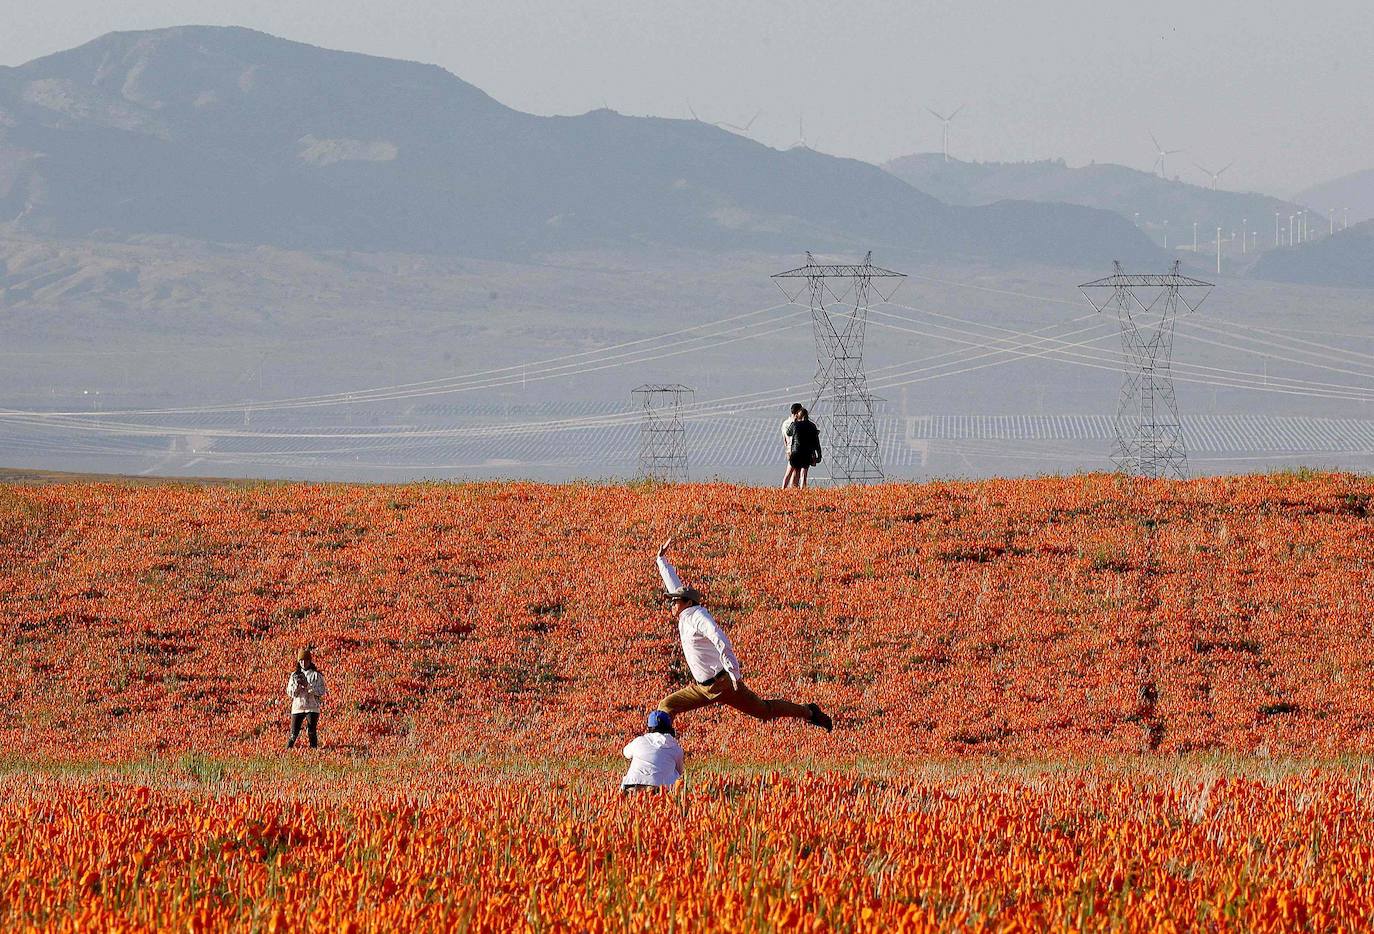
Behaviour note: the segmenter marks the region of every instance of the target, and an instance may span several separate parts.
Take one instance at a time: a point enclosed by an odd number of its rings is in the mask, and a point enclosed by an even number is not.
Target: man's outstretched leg
[[[727,679],[721,679],[719,683],[710,686],[717,695],[716,702],[729,706],[764,722],[782,718],[796,718],[829,731],[833,728],[833,721],[815,704],[801,705],[785,699],[762,699],[742,682],[735,686]]]
[[[670,694],[661,701],[657,709],[669,714],[675,718],[679,714],[709,706],[718,702],[700,684],[692,683]]]

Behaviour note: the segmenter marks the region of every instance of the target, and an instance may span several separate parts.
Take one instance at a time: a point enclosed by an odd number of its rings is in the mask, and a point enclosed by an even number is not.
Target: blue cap
[[[647,727],[650,731],[665,732],[673,729],[672,715],[660,710],[655,710],[648,715]]]

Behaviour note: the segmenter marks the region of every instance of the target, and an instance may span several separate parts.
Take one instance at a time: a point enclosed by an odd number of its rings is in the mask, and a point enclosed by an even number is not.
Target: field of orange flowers
[[[592,769],[509,774],[485,766],[433,771],[207,774],[207,765],[169,762],[140,773],[16,773],[0,776],[0,922],[4,930],[601,931],[1251,930],[1365,931],[1374,915],[1371,774],[1347,767],[1237,774],[1197,767],[907,768],[891,774],[830,773],[697,777],[683,794],[621,797]]]
[[[1306,472],[1156,484],[1103,475],[796,492],[717,485],[673,487],[515,484],[211,487],[86,485],[0,488],[0,928],[54,929],[396,929],[662,930],[903,929],[1366,929],[1374,907],[1370,787],[1363,762],[1374,744],[1371,479]],[[691,788],[672,797],[620,800],[618,752],[659,698],[686,679],[674,626],[659,603],[652,553],[671,534],[677,563],[733,637],[748,681],[760,693],[816,702],[836,716],[833,735],[788,720],[762,726],[730,711],[701,711],[680,719]],[[285,750],[285,679],[302,644],[312,644],[329,687],[319,752]]]
[[[640,728],[646,710],[686,677],[674,625],[659,604],[652,556],[661,539],[676,534],[675,558],[730,633],[754,689],[820,703],[840,724],[832,736],[786,721],[764,729],[728,711],[684,717],[688,750],[752,762],[974,754],[1092,755],[1223,750],[1248,754],[1367,752],[1374,742],[1371,480],[1352,476],[1283,474],[1150,484],[1108,476],[914,485],[798,493],[720,485],[660,488],[507,484],[226,488],[70,486],[0,490],[0,743],[59,758],[181,752],[259,754],[281,746],[286,712],[283,690],[298,645],[313,643],[331,695],[323,721],[327,743],[363,756],[418,749],[459,757],[604,756]]]

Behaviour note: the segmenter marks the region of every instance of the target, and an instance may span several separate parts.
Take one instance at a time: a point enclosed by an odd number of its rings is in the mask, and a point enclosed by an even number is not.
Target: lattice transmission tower
[[[632,390],[632,395],[642,407],[640,459],[640,474],[643,478],[664,482],[685,482],[688,478],[688,456],[684,423],[681,416],[684,402],[690,402],[694,392],[692,388],[678,384],[646,384]]]
[[[1124,360],[1124,377],[1116,417],[1116,438],[1112,459],[1119,471],[1146,477],[1187,478],[1188,466],[1171,372],[1175,322],[1180,315],[1195,312],[1213,288],[1214,284],[1179,274],[1180,263],[1176,260],[1170,274],[1125,274],[1117,261],[1113,275],[1080,285],[1080,290],[1099,313],[1114,307],[1120,327]]]
[[[823,399],[828,405],[828,417],[818,415],[831,478],[846,483],[881,481],[884,477],[874,411],[875,397],[868,391],[863,365],[863,355],[868,307],[875,300],[888,302],[905,275],[871,264],[871,250],[861,264],[818,264],[809,251],[804,266],[771,276],[790,303],[800,303],[803,294],[810,309],[818,364],[815,392],[810,409],[817,412]]]

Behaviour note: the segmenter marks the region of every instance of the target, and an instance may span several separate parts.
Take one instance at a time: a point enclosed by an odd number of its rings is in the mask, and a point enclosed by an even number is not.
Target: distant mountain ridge
[[[1194,222],[1198,224],[1200,241],[1214,238],[1218,226],[1225,237],[1245,223],[1250,231],[1259,231],[1258,248],[1273,248],[1272,223],[1276,211],[1284,220],[1302,206],[1261,194],[1208,188],[1107,162],[1072,168],[1059,159],[1016,163],[946,161],[940,153],[907,155],[884,164],[884,168],[923,192],[955,205],[983,205],[1006,199],[1067,203],[1112,211],[1136,222],[1162,244],[1167,223],[1169,245],[1191,244]]]
[[[1337,231],[1334,235],[1290,248],[1271,251],[1260,258],[1251,272],[1252,277],[1266,280],[1354,288],[1374,288],[1374,219]]]
[[[1360,171],[1310,187],[1297,195],[1296,200],[1319,206],[1320,210],[1333,211],[1338,226],[1348,221],[1351,226],[1374,218],[1374,168]]]
[[[573,117],[539,117],[514,110],[436,66],[322,49],[240,28],[187,26],[146,32],[115,33],[15,68],[0,68],[0,220],[26,232],[66,237],[155,234],[292,248],[419,252],[480,256],[516,256],[550,250],[652,245],[712,249],[840,249],[897,247],[909,253],[1099,265],[1109,259],[1151,264],[1162,258],[1149,239],[1114,215],[1081,207],[1014,202],[988,207],[946,205],[872,165],[800,148],[782,152],[696,121],[628,117],[604,110]]]

